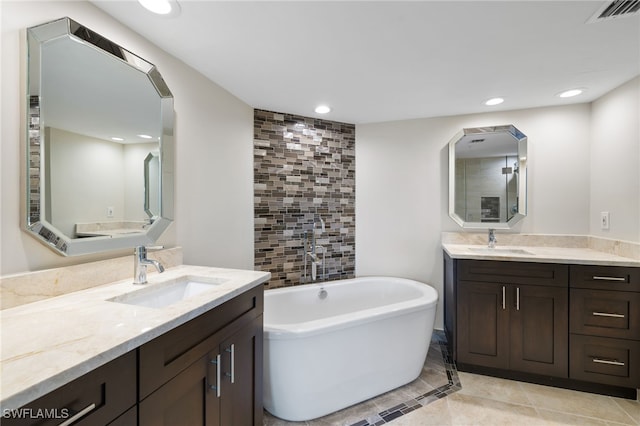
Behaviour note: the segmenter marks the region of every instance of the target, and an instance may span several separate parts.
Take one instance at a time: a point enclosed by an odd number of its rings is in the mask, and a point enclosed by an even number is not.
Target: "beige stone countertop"
[[[583,247],[545,247],[522,245],[496,245],[495,249],[490,249],[487,245],[442,243],[442,247],[451,258],[458,259],[492,260],[546,263],[581,264],[589,265],[622,266],[640,267],[640,260],[621,256]]]
[[[238,295],[267,281],[271,277],[268,272],[251,271],[183,265],[167,269],[163,274],[149,273],[148,284],[141,286],[132,285],[132,278],[19,306],[1,311],[0,410],[18,408],[99,367]],[[185,276],[193,280],[216,282],[211,289],[167,306],[159,308],[144,307],[107,300],[137,291],[147,291],[155,285],[182,280]]]

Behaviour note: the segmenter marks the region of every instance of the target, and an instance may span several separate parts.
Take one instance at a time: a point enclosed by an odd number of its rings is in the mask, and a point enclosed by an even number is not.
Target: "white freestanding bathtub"
[[[264,328],[264,408],[275,416],[288,421],[303,421],[323,416],[398,387],[410,382],[418,377],[425,361],[433,329],[438,295],[435,289],[425,284],[406,279],[386,277],[368,277],[283,288],[265,291]]]

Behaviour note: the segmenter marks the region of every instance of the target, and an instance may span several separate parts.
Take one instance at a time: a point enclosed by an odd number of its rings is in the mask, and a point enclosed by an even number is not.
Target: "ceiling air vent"
[[[586,23],[592,23],[624,17],[640,15],[640,0],[616,0],[612,2],[607,2],[601,7],[595,13]]]

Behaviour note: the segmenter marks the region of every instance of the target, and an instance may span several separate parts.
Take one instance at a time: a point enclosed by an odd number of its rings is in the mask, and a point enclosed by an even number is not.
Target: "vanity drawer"
[[[585,381],[633,388],[640,386],[640,342],[628,340],[578,335],[572,334],[570,338],[570,378]]]
[[[139,350],[139,400],[144,399],[155,390],[208,353],[222,337],[218,334],[223,329],[232,331],[237,328],[263,314],[264,287],[260,285],[239,295],[234,298],[211,310],[141,346]]]
[[[581,289],[570,289],[570,331],[574,333],[628,339],[640,340],[640,293]]]
[[[569,270],[568,265],[558,264],[551,264],[524,262],[498,261],[468,260],[460,260],[458,263],[458,279],[464,281],[473,281],[513,284],[556,286],[567,287]]]
[[[15,415],[23,418],[2,417],[1,422],[2,426],[17,425],[58,425],[70,419],[74,416],[78,416],[78,420],[72,424],[78,426],[106,425],[136,404],[136,351],[132,351],[108,363],[53,391],[16,411]],[[8,414],[3,412],[3,416]]]
[[[599,289],[604,290],[625,291],[640,292],[640,268],[608,266],[582,265],[570,265],[570,286],[577,288]]]

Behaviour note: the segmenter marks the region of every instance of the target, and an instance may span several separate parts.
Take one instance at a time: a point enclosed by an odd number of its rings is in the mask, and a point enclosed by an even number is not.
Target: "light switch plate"
[[[601,217],[600,222],[602,231],[603,230],[609,230],[610,224],[610,216],[609,212],[601,212]]]

